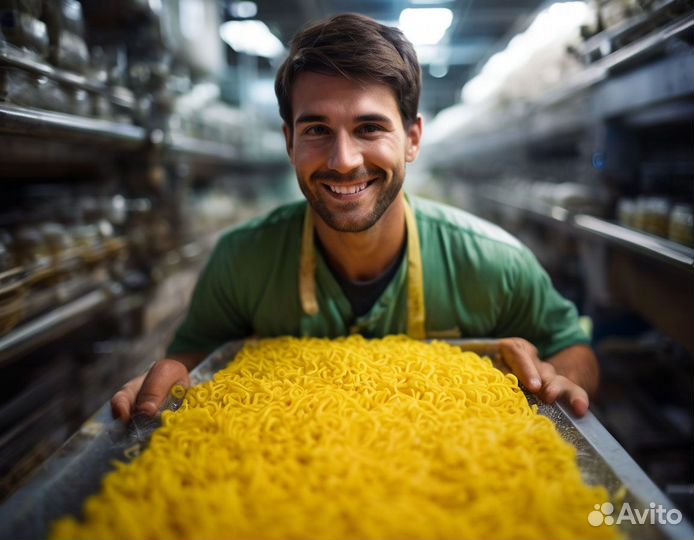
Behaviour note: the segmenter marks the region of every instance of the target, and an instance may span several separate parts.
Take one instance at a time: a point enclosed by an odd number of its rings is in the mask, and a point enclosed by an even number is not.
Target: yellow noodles
[[[584,486],[575,462],[575,448],[562,441],[549,420],[530,408],[513,375],[502,375],[489,361],[442,343],[424,344],[399,335],[372,341],[355,336],[334,340],[282,338],[248,344],[233,362],[212,380],[190,390],[179,412],[165,414],[163,427],[155,432],[148,448],[131,464],[121,464],[104,480],[101,493],[86,501],[84,523],[66,517],[54,524],[52,538],[615,538],[618,532],[609,526],[591,527],[586,519],[594,504],[609,500],[605,488]]]

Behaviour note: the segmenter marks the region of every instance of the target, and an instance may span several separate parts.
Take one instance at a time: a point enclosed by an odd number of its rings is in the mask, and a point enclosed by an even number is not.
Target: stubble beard
[[[323,200],[310,191],[298,176],[300,189],[313,209],[327,225],[338,232],[357,233],[368,230],[376,224],[400,193],[404,180],[404,171],[395,170],[391,181],[384,191],[380,193],[373,208],[366,217],[358,220],[340,220],[341,215],[330,210]],[[383,169],[369,169],[345,175],[331,172],[319,173],[312,175],[310,182],[318,186],[318,180],[332,180],[336,182],[353,182],[361,178],[375,179],[374,184],[366,189],[377,189],[376,183],[385,183],[387,175]],[[350,210],[359,204],[355,202],[347,206]],[[316,189],[324,189],[321,185]]]

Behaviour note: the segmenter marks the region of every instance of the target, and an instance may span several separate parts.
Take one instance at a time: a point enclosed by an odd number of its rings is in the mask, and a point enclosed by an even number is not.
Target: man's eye
[[[324,135],[328,133],[328,129],[324,126],[316,125],[318,126],[312,126],[306,129],[304,133],[308,135]]]
[[[365,124],[360,127],[360,131],[363,133],[370,134],[379,132],[384,130],[381,126],[374,124]]]

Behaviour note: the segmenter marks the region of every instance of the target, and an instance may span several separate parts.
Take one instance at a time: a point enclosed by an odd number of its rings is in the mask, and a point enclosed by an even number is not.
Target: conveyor
[[[132,459],[139,449],[138,442],[133,439],[133,432],[111,417],[110,405],[106,404],[48,460],[38,469],[27,484],[0,507],[0,539],[46,538],[50,522],[66,514],[80,515],[84,498],[98,491],[102,476],[113,469],[111,461]],[[669,510],[675,507],[639,467],[623,448],[589,411],[583,418],[577,418],[562,404],[547,405],[538,401],[533,395],[528,395],[529,403],[538,403],[539,413],[552,419],[562,437],[576,447],[578,464],[587,484],[603,484],[612,496],[620,492],[624,495],[623,502],[630,504],[633,509],[648,509],[650,504],[660,505]],[[694,539],[694,528],[683,518],[679,524],[636,524],[622,523],[622,532],[627,538],[650,539]],[[211,379],[215,372],[225,367],[244,344],[241,340],[224,345],[212,354],[191,373],[191,382],[195,384]],[[483,354],[491,354],[496,349],[494,340],[450,340],[452,344]]]

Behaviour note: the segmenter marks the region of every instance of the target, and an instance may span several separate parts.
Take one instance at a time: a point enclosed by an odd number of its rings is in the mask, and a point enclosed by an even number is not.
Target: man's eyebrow
[[[371,122],[392,123],[392,120],[387,116],[376,113],[371,113],[369,114],[359,115],[354,118],[354,122]],[[328,123],[328,116],[309,113],[301,114],[295,121],[295,124],[317,122]]]
[[[300,115],[295,121],[295,124],[303,123],[320,122],[327,122],[328,120],[327,116],[308,113]]]
[[[379,114],[374,113],[372,114],[368,114],[362,115],[355,117],[355,121],[360,122],[375,122],[388,123],[392,123],[392,120],[387,116]]]

